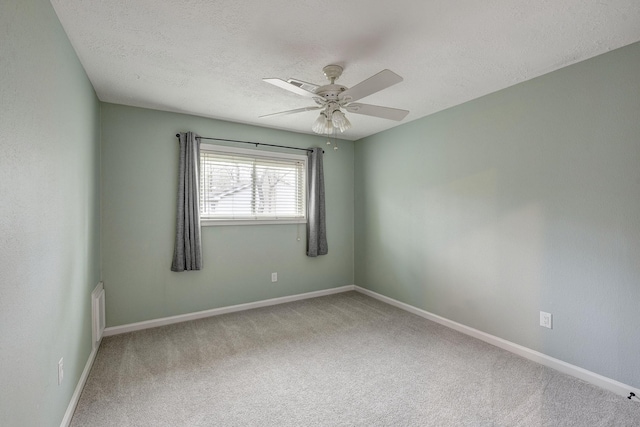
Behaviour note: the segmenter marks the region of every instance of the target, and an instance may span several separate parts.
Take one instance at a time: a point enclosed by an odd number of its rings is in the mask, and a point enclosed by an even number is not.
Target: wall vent
[[[92,329],[93,349],[97,348],[102,338],[105,326],[105,292],[103,282],[99,282],[91,295],[92,299]]]

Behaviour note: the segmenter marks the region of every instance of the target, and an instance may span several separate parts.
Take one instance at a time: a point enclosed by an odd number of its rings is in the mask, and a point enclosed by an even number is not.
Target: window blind
[[[200,155],[200,206],[201,220],[304,220],[306,216],[306,157],[273,153],[266,155],[262,152],[255,150],[235,149],[222,151],[206,148],[203,144]]]

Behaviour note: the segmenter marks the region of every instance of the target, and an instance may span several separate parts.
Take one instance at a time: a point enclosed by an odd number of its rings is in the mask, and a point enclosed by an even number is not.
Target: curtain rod
[[[206,137],[196,137],[196,139],[207,140],[211,140],[227,142],[243,143],[248,144],[255,145],[256,147],[260,145],[265,146],[275,147],[288,149],[299,150],[310,152],[314,149],[300,148],[287,146],[270,144],[257,142],[253,142],[237,140],[225,139]],[[178,139],[180,134],[176,134],[176,136]],[[324,153],[324,150],[321,151]]]

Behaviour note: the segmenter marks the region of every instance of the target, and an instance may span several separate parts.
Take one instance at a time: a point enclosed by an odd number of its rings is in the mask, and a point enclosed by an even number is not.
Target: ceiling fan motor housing
[[[316,94],[320,96],[323,99],[327,101],[338,101],[338,96],[348,88],[342,85],[334,84],[324,85],[320,87],[316,90]]]
[[[338,101],[338,95],[348,89],[346,87],[341,85],[335,84],[335,80],[339,78],[343,72],[343,68],[338,65],[328,65],[323,68],[324,74],[330,82],[330,84],[322,86],[316,89],[315,93],[319,95],[323,100],[328,101]]]

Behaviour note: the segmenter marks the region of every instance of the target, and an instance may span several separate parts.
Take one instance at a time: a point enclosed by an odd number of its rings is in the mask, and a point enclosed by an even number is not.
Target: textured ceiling
[[[354,127],[340,136],[348,140],[358,139],[430,114],[594,56],[640,40],[640,0],[587,1],[583,0],[526,1],[518,0],[404,0],[388,1],[358,0],[293,1],[183,0],[51,0],[53,5],[101,101],[177,112],[308,133],[318,112],[259,119],[260,115],[313,105],[312,101],[261,81],[265,77],[294,78],[318,84],[327,83],[321,69],[328,64],[342,65],[345,71],[337,83],[350,87],[387,67],[403,77],[405,81],[365,98],[361,102],[411,110],[402,123],[348,113]]]

